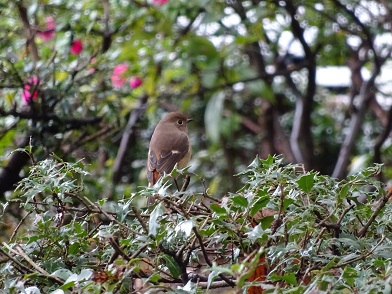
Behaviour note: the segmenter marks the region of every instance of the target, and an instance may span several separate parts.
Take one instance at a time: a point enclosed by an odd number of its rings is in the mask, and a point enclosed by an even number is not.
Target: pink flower
[[[136,89],[137,88],[143,83],[141,79],[137,77],[132,77],[130,80],[130,86],[132,89]]]
[[[119,64],[114,67],[112,76],[111,77],[112,85],[117,88],[121,88],[124,84],[126,81],[125,73],[128,67],[127,64]]]
[[[38,31],[37,34],[39,37],[43,39],[43,41],[48,41],[54,37],[55,36],[55,32],[56,24],[53,17],[51,15],[49,18],[48,16],[45,20],[46,25],[44,30],[42,31]]]
[[[22,100],[25,105],[27,105],[36,100],[37,100],[38,96],[38,90],[37,90],[39,83],[39,79],[35,76],[31,77],[30,77],[24,85],[24,87],[22,95]]]
[[[90,61],[90,65],[92,65],[96,63],[96,57],[92,57]],[[90,69],[88,70],[90,74],[94,73],[96,69],[94,67],[90,67],[92,68],[88,68]]]
[[[156,5],[161,6],[167,3],[169,1],[167,0],[153,0],[152,2]]]
[[[75,55],[79,55],[83,49],[83,47],[82,43],[80,39],[75,40],[71,45],[70,52],[70,53]]]
[[[122,74],[127,70],[128,66],[127,64],[118,64],[120,65],[116,65],[113,70],[113,74],[116,75],[120,75]]]

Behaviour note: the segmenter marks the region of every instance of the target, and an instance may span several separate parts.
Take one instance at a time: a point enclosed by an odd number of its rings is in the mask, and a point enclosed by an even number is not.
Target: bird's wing
[[[156,180],[165,173],[170,173],[173,169],[176,163],[182,160],[187,153],[189,149],[189,141],[188,136],[184,133],[183,135],[179,136],[177,140],[171,140],[167,146],[158,154],[155,150],[150,149],[148,157],[148,169],[147,176],[150,183],[155,184]],[[157,171],[159,175],[153,173]]]

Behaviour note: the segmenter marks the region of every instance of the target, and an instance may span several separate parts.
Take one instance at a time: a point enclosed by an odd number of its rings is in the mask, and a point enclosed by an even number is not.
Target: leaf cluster
[[[83,179],[88,176],[81,162],[66,163],[54,157],[32,165],[29,175],[18,186],[21,195],[10,201],[19,203],[26,215],[15,229],[9,241],[0,244],[0,287],[4,292],[55,293],[123,293],[155,291],[194,293],[213,288],[233,287],[241,291],[260,286],[265,292],[300,293],[312,291],[377,293],[390,291],[391,262],[391,235],[390,218],[392,206],[389,201],[392,194],[373,178],[380,171],[381,166],[371,167],[342,181],[313,172],[306,172],[301,165],[284,164],[282,157],[269,157],[265,160],[255,159],[244,172],[238,174],[246,183],[238,192],[228,194],[220,201],[206,191],[174,191],[170,184],[173,177],[184,176],[188,170],[175,170],[152,187],[141,187],[138,192],[126,195],[116,203],[105,200],[91,201],[83,193]],[[251,279],[261,266],[265,275]],[[147,196],[155,200],[151,206],[144,207]]]

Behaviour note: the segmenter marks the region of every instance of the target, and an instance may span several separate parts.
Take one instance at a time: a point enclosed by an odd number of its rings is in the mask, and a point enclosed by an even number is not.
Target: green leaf
[[[67,279],[64,284],[71,282],[79,281],[78,280],[78,275],[74,273],[72,273]]]
[[[216,277],[219,276],[220,272],[215,270],[211,272],[208,277],[207,284],[207,290],[209,290],[209,288],[214,280],[215,280]]]
[[[228,268],[221,266],[216,266],[218,265],[214,262],[212,267],[211,268],[212,270],[208,277],[207,286],[207,291],[211,285],[211,284],[219,274],[223,273],[224,274],[233,275],[233,271],[229,268]]]
[[[327,271],[331,269],[334,265],[335,266],[338,261],[338,259],[339,258],[335,257],[330,260],[332,261],[329,261],[327,265],[322,268],[323,271]]]
[[[232,203],[234,203],[240,206],[247,208],[248,206],[248,202],[246,198],[242,196],[238,195],[239,196],[235,196],[230,199],[234,202]]]
[[[218,215],[227,215],[226,209],[217,204],[214,203],[210,205],[210,209]]]
[[[246,233],[247,237],[252,241],[252,243],[256,242],[257,239],[262,238],[265,232],[265,230],[263,229],[261,224],[258,224],[258,225],[254,227],[252,231]]]
[[[297,286],[298,283],[297,282],[296,278],[295,273],[289,273],[282,276],[278,275],[273,275],[271,276],[271,280],[275,282],[278,281],[284,281],[292,285]]]
[[[189,56],[195,61],[195,65],[200,69],[204,69],[216,67],[217,63],[218,63],[219,59],[218,60],[219,55],[214,45],[208,38],[202,37],[195,35],[193,35],[181,44],[182,49],[186,51]]]
[[[146,280],[151,282],[153,283],[155,283],[159,282],[159,281],[161,278],[159,274],[153,273],[155,274],[153,274],[150,276],[148,276],[150,277]]]
[[[75,281],[68,281],[70,282],[66,282],[59,288],[62,290],[67,290],[71,288],[75,285]]]
[[[274,157],[271,155],[267,155],[269,156],[265,159],[261,159],[262,164],[267,166],[272,165],[275,161]]]
[[[180,276],[181,272],[181,270],[179,266],[172,256],[166,255],[167,254],[163,255],[163,260],[164,258],[165,263],[173,277],[177,278]]]
[[[297,282],[296,278],[295,273],[289,273],[282,276],[283,280],[292,285],[297,286]]]
[[[291,204],[295,203],[295,200],[290,198],[285,198],[283,202],[283,209],[286,210],[288,206],[289,207]]]
[[[301,190],[305,192],[305,193],[309,193],[312,189],[314,185],[314,173],[310,173],[301,177],[296,182]]]
[[[339,194],[339,198],[342,199],[347,197],[348,192],[350,188],[350,185],[347,183],[343,185],[340,189]]]
[[[358,258],[359,256],[360,255],[356,253],[352,253],[342,257],[337,264],[338,266],[347,262],[351,262],[349,261],[354,260]]]
[[[253,204],[251,209],[250,214],[252,217],[256,215],[259,211],[267,205],[270,199],[267,195],[267,197],[263,196],[265,197],[259,199],[256,203]]]
[[[59,278],[63,280],[67,280],[73,273],[70,270],[66,269],[60,269],[58,270],[57,270],[50,275],[53,276],[54,276]]]
[[[70,245],[68,250],[68,254],[76,254],[80,251],[81,247],[80,249],[80,244],[79,242],[75,242],[71,244]]]
[[[265,230],[271,227],[272,222],[275,220],[274,216],[267,216],[263,217],[260,221],[260,223],[263,229]]]
[[[78,275],[74,273],[72,273],[67,279],[64,283],[64,284],[59,288],[63,290],[67,290],[72,287],[73,287],[78,280]]]
[[[343,277],[348,284],[352,287],[354,287],[355,283],[355,278],[359,277],[358,276],[358,271],[354,268],[347,266],[344,268]]]
[[[201,82],[204,87],[209,88],[213,87],[214,86],[217,79],[218,75],[216,71],[205,71],[202,76],[201,78],[202,78]]]
[[[275,96],[273,92],[271,91],[271,87],[268,85],[267,87],[264,81],[260,79],[260,80],[250,82],[246,84],[249,91],[250,95],[259,95],[264,99],[269,101],[270,102],[274,102],[274,98]]]

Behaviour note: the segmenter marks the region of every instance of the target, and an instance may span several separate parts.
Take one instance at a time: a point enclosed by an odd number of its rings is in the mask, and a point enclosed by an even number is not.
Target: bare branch
[[[26,40],[26,46],[29,50],[31,54],[33,62],[38,62],[39,60],[38,50],[34,39],[34,33],[30,25],[30,21],[29,21],[27,13],[27,9],[22,5],[22,2],[17,2],[17,5],[18,11],[24,27],[25,36]]]
[[[114,183],[118,183],[122,175],[122,167],[125,162],[124,157],[130,152],[130,148],[131,143],[135,141],[136,138],[135,129],[136,124],[141,118],[144,113],[147,103],[148,99],[148,95],[142,95],[139,99],[137,106],[133,109],[129,118],[128,123],[125,129],[123,134],[118,152],[115,161],[113,165],[113,174],[112,178]]]
[[[392,196],[392,190],[389,190],[386,195],[382,198],[371,216],[368,221],[364,226],[357,234],[358,237],[364,237],[366,234],[370,226],[374,221],[379,214],[380,212],[385,206],[388,202]]]

